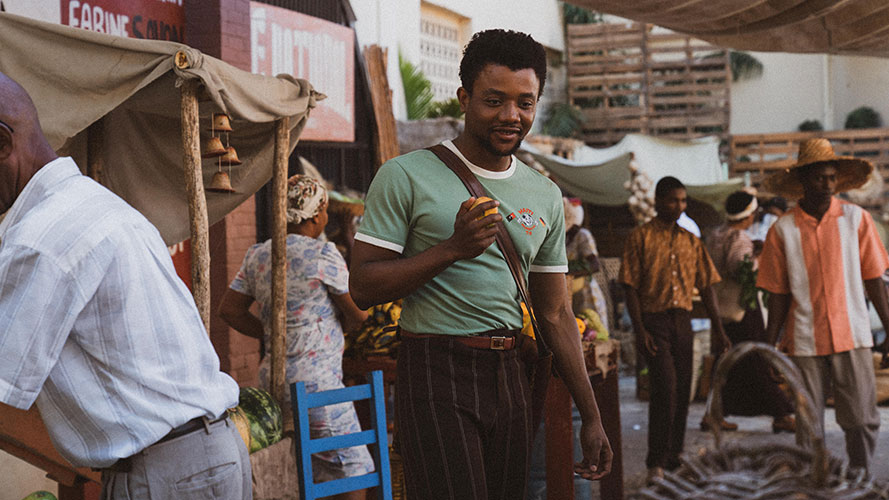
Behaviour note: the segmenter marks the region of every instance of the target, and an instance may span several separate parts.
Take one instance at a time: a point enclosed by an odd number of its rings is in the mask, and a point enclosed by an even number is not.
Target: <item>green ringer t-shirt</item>
[[[405,154],[386,162],[377,172],[367,192],[364,216],[356,235],[356,240],[398,252],[407,257],[415,255],[448,238],[453,234],[454,221],[460,205],[471,196],[458,177],[431,152],[424,149]],[[521,328],[522,322],[517,287],[495,242],[482,254],[472,259],[458,261],[405,298],[400,323],[407,330],[411,332],[465,335],[501,328]],[[563,206],[560,190],[552,181],[513,157],[509,169],[502,172],[492,172],[471,164],[450,141],[442,143],[464,160],[492,198],[500,202],[499,210],[517,249],[526,278],[529,272],[567,273]]]

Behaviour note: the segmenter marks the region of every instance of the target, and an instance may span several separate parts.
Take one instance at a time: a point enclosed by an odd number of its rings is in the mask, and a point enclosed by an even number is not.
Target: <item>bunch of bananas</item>
[[[586,334],[584,334],[584,330],[579,328],[583,336],[583,340],[593,340],[593,338],[600,340],[607,340],[609,337],[609,332],[596,311],[589,309],[585,309],[579,313],[576,313],[576,318],[579,326],[581,321],[586,325]]]
[[[362,359],[368,356],[383,355],[394,355],[400,340],[397,333],[397,326],[401,313],[401,299],[396,301],[374,306],[367,310],[368,318],[357,331],[346,334],[345,341],[345,355],[354,358]]]

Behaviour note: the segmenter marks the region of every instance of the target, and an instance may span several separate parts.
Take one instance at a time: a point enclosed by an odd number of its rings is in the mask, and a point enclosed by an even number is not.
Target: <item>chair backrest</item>
[[[385,396],[382,371],[377,370],[368,374],[368,384],[312,393],[307,393],[304,381],[291,384],[291,400],[293,408],[294,427],[296,432],[296,454],[299,476],[300,500],[312,500],[351,491],[373,487],[377,487],[378,500],[393,500],[388,447],[388,437],[385,412]],[[310,435],[309,409],[351,401],[370,399],[372,429],[351,434],[312,439]],[[375,472],[367,474],[318,483],[314,483],[313,479],[311,455],[320,452],[356,446],[376,444],[369,448],[375,460]]]

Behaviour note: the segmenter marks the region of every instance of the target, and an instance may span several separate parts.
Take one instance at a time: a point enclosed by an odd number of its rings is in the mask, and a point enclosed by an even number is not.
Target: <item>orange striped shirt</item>
[[[820,356],[873,346],[868,310],[865,299],[864,281],[880,277],[889,266],[889,257],[878,235],[872,217],[859,206],[834,198],[821,220],[817,220],[797,206],[778,219],[769,231],[759,263],[757,286],[774,293],[790,294],[792,298],[781,346],[784,351],[796,356]]]

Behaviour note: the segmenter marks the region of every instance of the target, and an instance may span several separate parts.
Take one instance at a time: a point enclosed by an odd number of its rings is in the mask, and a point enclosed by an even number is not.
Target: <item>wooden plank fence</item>
[[[820,137],[830,140],[837,155],[862,157],[872,161],[881,174],[885,182],[889,184],[889,128],[761,134],[733,135],[730,142],[730,159],[729,163],[731,176],[742,176],[749,172],[753,185],[759,186],[763,178],[776,171],[786,168],[795,163],[797,156],[800,142],[806,139]]]
[[[686,139],[708,135],[728,136],[730,112],[730,88],[731,76],[728,54],[725,50],[681,34],[660,31],[645,23],[568,25],[568,101],[582,109],[585,117],[582,139],[593,147],[605,147],[616,143],[628,133],[639,133],[667,138]]]

